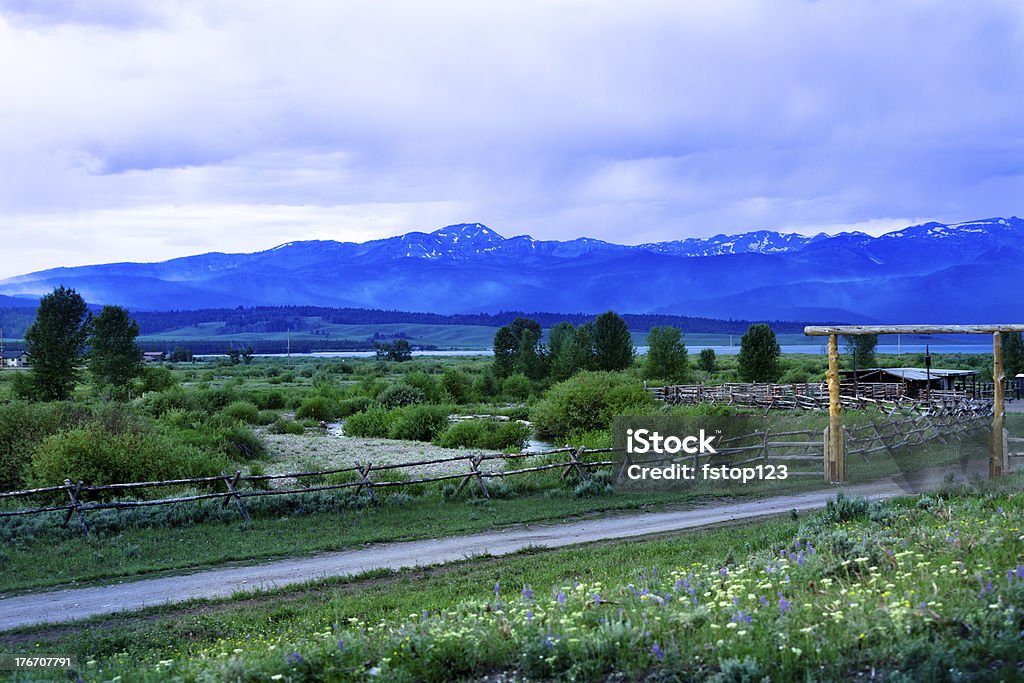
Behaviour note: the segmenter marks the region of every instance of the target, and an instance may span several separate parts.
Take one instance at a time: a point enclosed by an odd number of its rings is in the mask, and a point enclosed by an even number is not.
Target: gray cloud
[[[60,230],[97,232],[77,253],[88,262],[138,257],[126,245],[138,243],[145,253],[178,255],[184,245],[230,248],[241,224],[264,236],[258,206],[298,216],[280,230],[280,242],[312,234],[348,239],[438,227],[434,220],[479,220],[506,234],[526,232],[548,239],[588,235],[616,241],[634,242],[764,228],[812,231],[862,225],[876,231],[924,218],[954,221],[1021,211],[1014,202],[1024,189],[1022,97],[1024,93],[1024,13],[1019,4],[993,1],[964,4],[829,2],[598,3],[567,0],[509,3],[163,2],[8,2],[0,2],[0,61],[16,67],[1,71],[0,140],[0,219],[6,225],[48,225],[35,239],[62,239]],[[48,244],[35,243],[4,274],[51,265]],[[108,234],[130,223],[139,227],[130,241]],[[223,209],[250,206],[233,222]],[[173,226],[176,243],[163,241]]]

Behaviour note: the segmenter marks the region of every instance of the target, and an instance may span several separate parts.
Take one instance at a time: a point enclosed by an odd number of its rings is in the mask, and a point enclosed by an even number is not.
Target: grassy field
[[[150,611],[134,617],[94,621],[81,625],[13,632],[0,636],[0,647],[9,652],[62,652],[78,656],[84,680],[354,680],[436,681],[455,680],[671,680],[757,681],[770,680],[1016,680],[1021,674],[1020,630],[1024,627],[1024,582],[1021,477],[981,485],[981,492],[962,486],[927,495],[876,504],[840,499],[827,510],[808,517],[694,532],[677,538],[617,543],[467,562],[454,566],[314,584],[305,589]]]

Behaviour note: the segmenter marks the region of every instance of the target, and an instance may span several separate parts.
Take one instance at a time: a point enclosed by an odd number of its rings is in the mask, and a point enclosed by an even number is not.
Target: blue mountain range
[[[1021,321],[1024,317],[1024,300],[1019,293],[1024,277],[1024,220],[1012,216],[955,224],[925,223],[874,237],[860,232],[807,236],[766,231],[624,246],[585,237],[568,241],[537,240],[525,235],[506,238],[479,223],[448,226],[429,233],[417,232],[369,242],[299,241],[254,253],[209,253],[155,263],[117,263],[40,271],[0,281],[0,305],[37,298],[59,284],[75,288],[91,303],[115,303],[137,310],[168,310],[265,305],[310,305],[426,311],[449,314],[517,310],[660,313],[723,318],[913,322]]]

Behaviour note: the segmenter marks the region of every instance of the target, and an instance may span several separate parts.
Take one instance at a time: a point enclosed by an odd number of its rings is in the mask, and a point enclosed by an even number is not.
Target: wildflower
[[[286,657],[286,661],[291,665],[297,665],[303,663],[304,659],[299,652],[293,652]]]
[[[558,591],[557,597],[557,601],[560,605],[564,606],[566,603],[566,594],[562,591]]]
[[[780,610],[780,613],[784,615],[790,609],[791,605],[790,601],[783,597],[780,592],[778,606]]]
[[[527,583],[522,590],[522,595],[524,599],[529,600],[533,600],[534,596],[534,591]]]
[[[664,654],[656,641],[652,646],[651,650],[652,654],[656,659],[660,661],[664,659]]]
[[[532,623],[533,618],[533,614],[532,610],[527,609],[526,616],[527,622],[528,624]]]
[[[500,599],[500,582],[496,582],[495,584],[494,591],[496,599]]]
[[[344,640],[339,638],[338,645],[340,651],[344,651]]]

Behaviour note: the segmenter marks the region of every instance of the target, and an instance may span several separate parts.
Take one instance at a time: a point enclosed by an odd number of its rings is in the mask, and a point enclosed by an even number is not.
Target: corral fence
[[[827,411],[829,407],[829,394],[827,384],[823,383],[730,383],[710,385],[674,385],[647,388],[653,397],[668,404],[688,405],[703,404],[759,408],[770,410],[801,409],[815,411]],[[993,402],[991,398],[973,398],[968,392],[953,390],[932,390],[926,398],[913,398],[906,394],[904,385],[896,383],[843,382],[840,386],[840,399],[844,409],[874,410],[890,416],[900,413],[978,415],[991,415]]]
[[[788,476],[828,477],[826,467],[829,436],[827,427],[823,430],[812,429],[777,431],[767,429],[721,440],[715,453],[697,453],[683,457],[669,456],[642,459],[643,464],[670,462],[690,465],[696,470],[704,465],[737,467],[757,465],[786,465]],[[843,427],[847,455],[859,455],[865,461],[870,461],[870,455],[884,451],[895,458],[903,450],[935,442],[949,445],[988,432],[991,419],[983,415],[930,415],[924,414],[889,418],[854,427]],[[619,475],[634,461],[627,459],[620,468]],[[1024,445],[1024,439],[1009,439],[1013,443]],[[1024,458],[1024,451],[1018,456]]]

